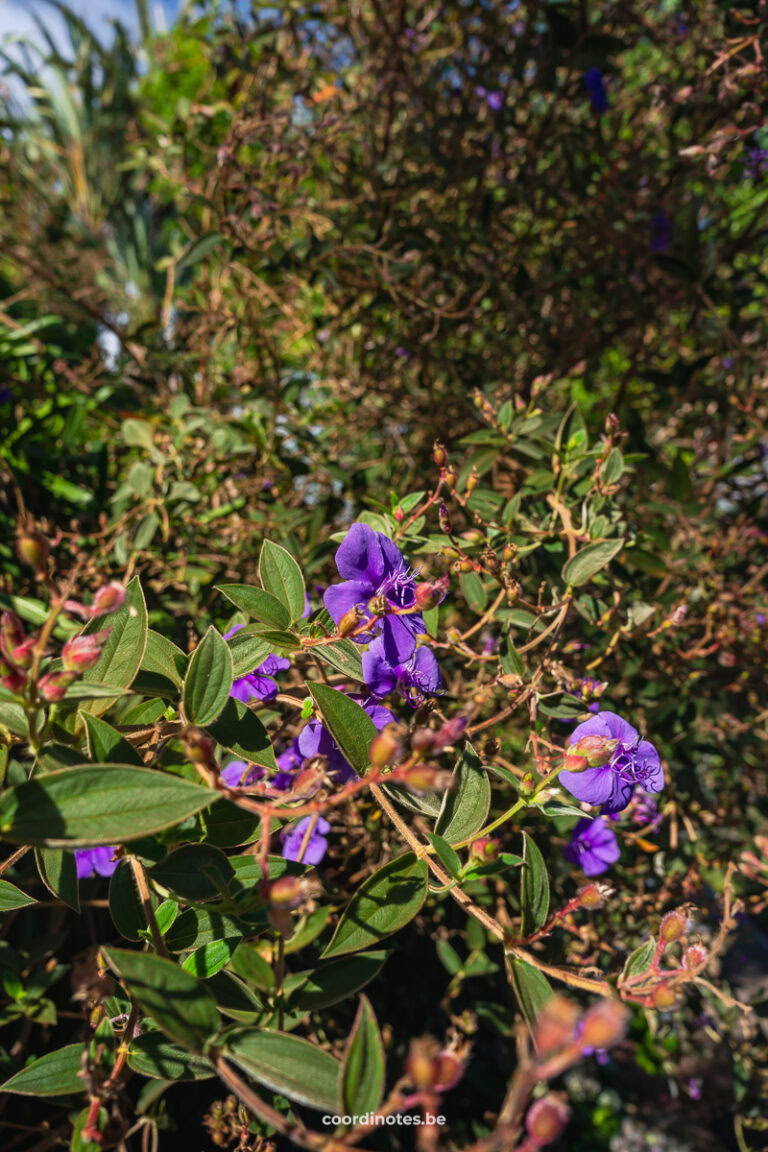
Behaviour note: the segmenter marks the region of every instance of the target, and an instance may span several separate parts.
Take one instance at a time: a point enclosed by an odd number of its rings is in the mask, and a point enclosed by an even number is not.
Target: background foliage
[[[134,41],[120,28],[104,43],[64,7],[68,37],[7,51],[0,162],[0,544],[3,601],[33,629],[45,620],[49,595],[16,554],[18,525],[33,522],[53,543],[53,583],[86,599],[109,579],[125,582],[149,630],[94,682],[133,691],[68,705],[37,743],[9,700],[0,702],[7,785],[74,763],[154,764],[174,786],[198,779],[177,724],[182,711],[224,748],[255,761],[261,736],[216,728],[217,704],[189,680],[189,653],[226,681],[228,654],[219,634],[246,617],[217,588],[235,583],[269,589],[258,561],[264,539],[297,558],[314,612],[308,625],[293,610],[269,649],[292,655],[322,620],[320,590],[336,578],[332,552],[356,518],[395,538],[423,578],[450,574],[450,592],[429,625],[446,685],[440,715],[469,717],[474,743],[495,739],[491,817],[506,811],[525,772],[543,773],[591,698],[628,718],[659,747],[667,776],[659,827],[626,827],[606,906],[530,946],[541,962],[615,976],[669,910],[691,904],[697,933],[708,947],[717,935],[728,863],[742,907],[709,978],[727,999],[697,984],[670,1012],[636,1004],[628,1036],[604,1065],[583,1061],[560,1078],[573,1112],[566,1140],[575,1147],[689,1149],[764,1147],[765,976],[764,702],[766,497],[768,147],[765,3],[489,2],[285,2],[233,9],[201,3],[166,33]],[[451,901],[431,894],[402,931],[329,992],[311,984],[346,903],[373,872],[406,848],[365,790],[337,814],[300,954],[287,956],[279,1024],[311,1042],[318,1092],[352,1031],[363,985],[383,1033],[390,1089],[415,1035],[464,1036],[474,1045],[462,1080],[443,1097],[446,1148],[468,1148],[492,1134],[516,1059],[516,1000],[492,935]],[[126,1008],[113,978],[97,976],[93,948],[101,945],[147,1017],[160,1010],[142,999],[138,944],[149,932],[126,861],[111,882],[82,881],[79,917],[60,845],[122,842],[119,823],[144,810],[141,781],[129,779],[117,825],[101,839],[50,825],[9,841],[36,846],[4,875],[38,904],[2,912],[2,1079],[44,1054],[65,1051],[63,1100],[2,1096],[5,1148],[85,1147],[81,1080],[71,1078],[88,1037],[97,1085],[108,1079],[116,1048],[109,1022]],[[259,828],[214,828],[180,792],[174,827],[147,820],[136,852],[161,898],[181,904],[174,956],[198,956],[172,979],[224,961],[197,1020],[156,1021],[179,1051],[196,1051],[235,978],[248,1005],[229,1003],[229,1023],[275,1024],[273,951],[226,944],[270,937],[248,848]],[[147,1030],[120,1093],[104,1093],[104,1146],[209,1139],[225,1089],[217,1079],[171,1085],[137,1075],[161,1063]],[[552,912],[574,898],[581,877],[561,856],[574,816],[531,810],[524,820],[549,873]],[[480,907],[505,906],[520,936],[526,913],[514,871],[468,884]],[[305,683],[346,673],[303,651],[280,684],[301,705]],[[238,882],[211,925],[210,859]],[[279,749],[298,727],[295,710],[258,712]],[[438,489],[433,440],[444,441],[457,483]],[[503,852],[522,854],[521,813],[500,830]],[[393,1129],[366,1139],[371,1147],[412,1147],[412,1133]],[[595,545],[600,563],[574,580],[569,556]],[[197,852],[172,875],[198,877],[191,890],[161,871],[174,852]],[[161,754],[138,733],[170,724]],[[400,704],[397,716],[413,727],[437,721]],[[52,637],[63,642],[80,624],[62,615]],[[254,1046],[239,1068],[276,1063]],[[555,632],[539,639],[566,598]]]

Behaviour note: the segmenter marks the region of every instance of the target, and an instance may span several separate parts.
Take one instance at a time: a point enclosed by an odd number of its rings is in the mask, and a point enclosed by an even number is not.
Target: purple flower
[[[601,816],[592,820],[586,818],[579,821],[573,830],[570,843],[563,850],[567,860],[581,868],[588,877],[600,875],[619,859],[620,851],[615,834]]]
[[[575,798],[594,805],[602,805],[603,812],[610,813],[620,811],[628,805],[636,785],[646,792],[655,793],[661,791],[664,785],[664,774],[658,753],[653,744],[641,739],[636,729],[612,711],[602,711],[576,727],[569,737],[571,747],[589,736],[594,744],[601,738],[606,742],[603,764],[599,762],[601,753],[592,751],[590,761],[598,760],[597,766],[578,771],[565,770],[560,772],[559,781]]]
[[[325,836],[330,830],[330,823],[321,816],[306,816],[292,827],[281,830],[280,835],[283,848],[282,855],[287,860],[298,861],[315,866],[321,862],[328,848],[328,842]]]
[[[499,90],[489,91],[483,86],[476,87],[476,94],[485,101],[489,108],[494,111],[498,111],[504,106],[504,92]]]
[[[263,701],[271,701],[277,694],[278,688],[277,684],[271,677],[280,671],[287,670],[290,666],[290,661],[270,653],[266,658],[253,672],[234,680],[230,695],[245,704],[252,699],[259,699]],[[234,635],[244,625],[238,624],[223,635],[225,640]]]
[[[768,172],[768,148],[762,148],[754,146],[747,149],[747,155],[744,164],[744,171],[746,176],[754,179]]]
[[[598,68],[593,66],[586,70],[583,75],[583,83],[589,97],[591,106],[594,111],[600,113],[607,111],[609,103],[603,72]]]
[[[668,251],[672,241],[672,223],[663,209],[659,209],[650,220],[649,227],[649,245],[651,253],[662,253]]]
[[[251,765],[241,760],[233,760],[221,770],[220,776],[229,787],[233,788],[251,785],[264,777],[265,771],[261,766]]]
[[[383,637],[379,637],[370,644],[368,650],[362,654],[362,665],[365,682],[375,696],[383,697],[399,687],[408,701],[415,705],[422,703],[426,696],[438,692],[442,686],[442,678],[436,658],[431,649],[422,645],[417,646],[408,660],[393,666],[386,660]]]
[[[348,612],[357,607],[363,610],[365,620],[372,617],[369,603],[373,597],[382,597],[390,607],[398,609],[409,608],[414,605],[415,576],[410,571],[397,545],[383,534],[360,522],[355,522],[336,552],[336,566],[345,582],[329,586],[324,595],[324,605],[337,625]],[[387,615],[374,629],[383,636],[385,657],[390,665],[395,666],[408,660],[416,646],[416,635],[426,631],[421,614],[414,612],[405,615]]]
[[[320,755],[326,759],[328,772],[333,774],[340,783],[345,783],[355,777],[356,773],[337,745],[330,733],[319,720],[310,720],[300,733],[296,742],[298,753],[306,760]],[[362,705],[379,731],[390,723],[395,723],[396,719],[389,709],[370,700],[364,700],[358,696],[349,696]]]
[[[662,822],[663,816],[659,811],[657,802],[653,796],[639,794],[636,798],[631,815],[635,823],[641,826],[649,825],[649,831],[654,832]]]
[[[119,861],[113,858],[116,849],[112,845],[87,849],[75,850],[77,878],[82,879],[96,874],[103,877],[108,877],[112,875],[117,867]]]

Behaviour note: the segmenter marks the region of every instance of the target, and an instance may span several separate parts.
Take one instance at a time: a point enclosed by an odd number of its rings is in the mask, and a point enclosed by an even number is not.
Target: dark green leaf
[[[369,746],[378,733],[375,726],[367,712],[355,701],[351,699],[342,692],[318,682],[310,682],[307,686],[323,718],[324,724],[330,732],[343,754],[358,774],[365,775],[369,767]]]
[[[521,872],[521,936],[526,937],[532,934],[546,922],[549,906],[549,879],[545,863],[541,853],[535,843],[527,833],[523,832],[523,866]]]
[[[127,1056],[128,1065],[139,1074],[155,1078],[172,1081],[199,1080],[210,1078],[215,1074],[208,1060],[202,1057],[191,1054],[165,1038],[161,1032],[149,1031],[134,1038],[130,1044]]]
[[[300,567],[290,553],[285,549],[266,539],[262,546],[259,561],[259,577],[264,589],[283,603],[288,610],[292,622],[299,621],[305,609],[306,595],[304,582]]]
[[[106,629],[110,629],[97,663],[83,674],[83,682],[98,685],[108,684],[120,688],[129,687],[141,665],[146,649],[148,628],[146,604],[138,577],[134,577],[127,586],[125,602],[118,610],[88,622],[83,631],[87,634]],[[90,704],[87,710],[94,714],[102,714],[109,706],[109,700],[102,700]]]
[[[256,1081],[298,1102],[325,1112],[335,1113],[338,1106],[339,1063],[334,1057],[306,1040],[284,1033],[268,1030],[236,1029],[225,1036],[225,1055]]]
[[[231,940],[236,943],[243,935],[243,930],[237,921],[231,917],[201,909],[190,908],[183,912],[175,921],[166,936],[166,945],[170,951],[179,952],[190,951],[218,940]]]
[[[20,908],[37,903],[35,899],[27,895],[13,884],[0,878],[0,913]]]
[[[84,712],[83,717],[86,730],[89,756],[96,762],[143,766],[143,762],[138,753],[129,742],[122,737],[112,726],[100,718]]]
[[[360,646],[356,644],[351,640],[344,638],[334,643],[315,646],[312,650],[314,655],[328,663],[333,668],[352,679],[362,682],[364,678]]]
[[[271,651],[269,642],[264,639],[261,633],[253,632],[247,627],[236,632],[226,640],[233,658],[233,673],[235,679],[248,675],[261,665]]]
[[[124,843],[177,824],[211,803],[216,796],[210,790],[161,771],[120,766],[87,764],[34,778],[7,791],[0,799],[0,834],[14,843],[38,846],[69,847]]]
[[[240,584],[225,584],[217,586],[218,590],[238,608],[247,615],[271,627],[279,629],[287,629],[291,623],[291,613],[283,600],[270,592],[253,586]]]
[[[126,939],[136,942],[142,939],[142,935],[150,927],[136,886],[131,865],[124,859],[118,865],[110,880],[109,889],[109,909],[112,920],[119,933]],[[156,898],[152,895],[152,904],[156,904]]]
[[[434,830],[450,844],[460,843],[474,835],[485,823],[490,806],[491,792],[489,777],[473,747],[468,743],[454,770],[454,787],[446,791]]]
[[[313,1011],[333,1005],[355,994],[377,975],[389,955],[386,951],[381,950],[347,957],[324,965],[304,973],[296,973],[293,978],[297,981],[303,978],[289,998],[288,1006],[291,1011]]]
[[[159,675],[169,680],[178,687],[181,687],[187,663],[187,657],[174,643],[161,634],[149,629],[147,636],[147,643],[141,666],[143,670]]]
[[[187,902],[195,903],[219,898],[229,890],[235,875],[230,861],[218,848],[205,844],[182,846],[150,869],[149,874],[154,883],[169,890],[176,896]]]
[[[231,958],[237,946],[237,940],[228,939],[224,940],[215,940],[202,945],[185,958],[182,965],[183,969],[201,979],[208,979],[224,968]]]
[[[264,957],[251,945],[244,943],[240,943],[233,954],[231,966],[233,971],[249,984],[267,993],[275,988],[275,975],[273,969]]]
[[[273,771],[277,770],[274,752],[265,727],[255,714],[237,699],[230,697],[219,715],[214,722],[207,725],[210,732],[221,746],[250,763],[261,765]]]
[[[418,914],[426,898],[428,885],[428,868],[425,860],[418,860],[413,852],[409,852],[390,861],[367,879],[353,897],[342,916],[333,938],[323,954],[324,959],[360,950],[378,942],[400,929]]]
[[[191,657],[183,685],[183,706],[186,719],[191,723],[205,726],[213,722],[225,706],[229,698],[233,680],[233,663],[228,645],[218,632],[211,626]]]
[[[115,970],[131,996],[168,1036],[192,1050],[200,1050],[208,1039],[218,1031],[220,1022],[214,999],[203,985],[173,962],[150,953],[134,952],[110,947],[101,949],[108,962]]]
[[[439,835],[428,833],[427,837],[434,848],[437,855],[449,873],[454,878],[458,876],[461,870],[461,863],[457,854],[451,846]]]
[[[384,1047],[374,1012],[366,996],[362,995],[356,1017],[347,1043],[342,1061],[341,1078],[342,1108],[346,1115],[363,1115],[377,1110],[382,1102],[385,1086],[386,1068]]]
[[[632,952],[625,963],[621,976],[621,983],[629,978],[645,972],[650,966],[656,950],[656,940],[652,937]]]
[[[78,880],[75,856],[73,852],[62,849],[41,848],[35,850],[35,858],[39,874],[44,884],[52,894],[78,913],[80,909]]]
[[[79,1074],[82,1066],[83,1050],[83,1043],[75,1043],[42,1056],[26,1066],[0,1086],[0,1091],[32,1096],[62,1096],[81,1093],[85,1091],[84,1081]]]
[[[535,1027],[535,1022],[541,1010],[554,993],[546,977],[536,968],[524,961],[508,957],[508,970],[511,984],[526,1021],[531,1029]]]

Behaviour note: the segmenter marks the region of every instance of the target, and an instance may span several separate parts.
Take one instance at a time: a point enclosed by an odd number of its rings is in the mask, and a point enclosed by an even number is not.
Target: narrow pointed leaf
[[[308,1041],[292,1035],[270,1030],[237,1029],[224,1036],[224,1054],[255,1080],[299,1103],[330,1113],[335,1113],[338,1103],[339,1062],[332,1056]]]
[[[491,790],[489,778],[475,749],[468,743],[454,770],[454,787],[445,792],[441,809],[434,831],[450,844],[459,843],[474,835],[485,823],[490,808]]]
[[[0,913],[16,909],[35,904],[36,900],[26,894],[13,884],[7,881],[0,879]]]
[[[82,1043],[75,1043],[42,1056],[22,1069],[0,1086],[0,1091],[31,1096],[61,1096],[85,1092],[85,1084],[79,1074],[82,1065],[83,1049]]]
[[[219,716],[213,722],[208,724],[209,731],[222,746],[248,762],[260,765],[272,770],[277,771],[275,755],[266,729],[258,717],[239,700],[230,696]]]
[[[386,1071],[384,1047],[374,1012],[366,996],[361,994],[359,1008],[346,1047],[342,1062],[341,1081],[342,1111],[349,1115],[363,1115],[377,1110],[383,1099]]]
[[[41,879],[50,892],[76,912],[80,912],[79,889],[75,856],[73,852],[65,849],[41,848],[35,850],[35,859]]]
[[[523,832],[523,866],[521,872],[521,935],[525,937],[533,933],[546,922],[549,906],[549,880],[545,862],[539,849],[529,835]]]
[[[163,1080],[176,1081],[188,1081],[212,1078],[215,1074],[208,1060],[204,1057],[195,1055],[166,1039],[161,1032],[152,1031],[143,1033],[132,1040],[128,1049],[127,1062],[132,1069],[142,1075]]]
[[[117,763],[142,767],[143,762],[139,754],[127,740],[109,724],[100,718],[84,712],[83,718],[85,725],[89,754],[92,760],[102,763]]]
[[[597,542],[589,544],[578,552],[566,562],[562,570],[562,579],[569,586],[576,587],[589,581],[595,574],[608,565],[615,556],[622,550],[625,542],[623,538]]]

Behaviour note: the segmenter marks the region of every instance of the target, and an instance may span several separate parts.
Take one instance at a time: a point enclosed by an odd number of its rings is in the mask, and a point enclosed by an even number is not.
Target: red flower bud
[[[470,856],[480,860],[484,863],[490,863],[494,862],[498,859],[500,847],[499,841],[489,836],[484,836],[472,841],[470,848]]]
[[[437,1065],[435,1090],[441,1092],[451,1090],[461,1079],[465,1069],[465,1064],[455,1053],[449,1050],[443,1050],[437,1058]]]
[[[562,1133],[567,1123],[570,1114],[569,1109],[561,1095],[553,1093],[549,1094],[534,1102],[528,1111],[525,1122],[528,1134],[536,1148],[543,1147],[554,1142]]]
[[[619,744],[619,740],[596,735],[590,735],[584,737],[569,747],[569,755],[585,758],[589,767],[598,767],[607,763],[611,755]]]
[[[708,951],[700,944],[694,944],[687,949],[684,956],[684,963],[687,968],[698,968],[706,964],[708,957]]]
[[[428,1091],[436,1085],[440,1071],[440,1053],[438,1044],[431,1036],[411,1040],[410,1049],[405,1064],[406,1070],[413,1084],[417,1091]]]
[[[126,592],[124,586],[117,582],[111,582],[98,589],[89,610],[91,618],[100,616],[116,610],[121,607],[125,600]]]
[[[103,643],[111,629],[107,629],[97,633],[82,634],[72,638],[66,643],[62,651],[62,662],[66,670],[81,672],[94,666],[99,660]]]
[[[29,637],[20,644],[13,648],[11,655],[13,661],[18,667],[26,669],[32,666],[34,655],[34,651],[37,641],[37,637]]]
[[[271,906],[281,909],[294,909],[301,904],[303,897],[303,882],[300,876],[285,875],[273,881],[268,883],[266,898]]]
[[[604,884],[593,882],[582,888],[578,895],[581,906],[586,909],[596,909],[601,907],[609,897],[613,894],[613,890],[608,886]]]
[[[38,684],[38,691],[45,701],[57,702],[64,698],[67,690],[77,677],[77,673],[70,671],[61,671],[47,674],[41,678]]]
[[[13,656],[13,651],[25,642],[25,634],[21,619],[13,612],[8,610],[3,612],[0,618],[0,650],[7,660],[13,663],[18,663]]]
[[[533,773],[527,771],[522,778],[519,785],[520,795],[525,798],[529,798],[534,794],[536,787],[536,781]]]
[[[15,695],[21,695],[26,684],[26,676],[24,672],[18,669],[10,667],[4,664],[0,664],[0,682],[4,688]]]

